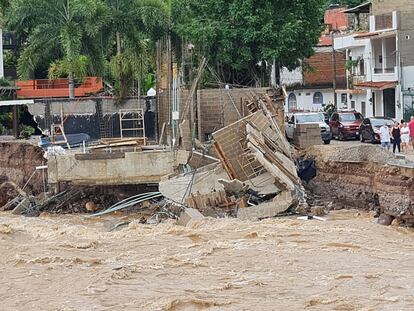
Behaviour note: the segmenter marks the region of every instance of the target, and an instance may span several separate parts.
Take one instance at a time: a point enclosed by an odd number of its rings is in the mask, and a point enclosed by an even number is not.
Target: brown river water
[[[414,310],[414,232],[409,229],[379,226],[366,215],[359,215],[354,210],[332,213],[325,222],[315,220],[304,221],[291,218],[273,219],[260,222],[243,222],[228,219],[220,220],[208,219],[188,227],[180,227],[171,222],[155,225],[142,225],[135,221],[112,232],[109,228],[124,219],[112,217],[92,220],[84,219],[79,216],[62,216],[30,218],[0,214],[0,310],[58,310],[62,311],[119,310]]]

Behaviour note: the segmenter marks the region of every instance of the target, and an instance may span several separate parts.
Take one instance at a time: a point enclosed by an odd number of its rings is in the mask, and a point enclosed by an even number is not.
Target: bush
[[[5,130],[5,127],[0,123],[0,135],[4,135],[3,134]]]
[[[328,114],[328,118],[330,119],[333,113],[337,110],[334,104],[331,103],[327,105],[323,108],[323,111],[327,113]]]
[[[30,126],[25,126],[27,127],[24,127],[22,131],[20,133],[20,138],[28,139],[35,133],[35,129],[34,128]]]

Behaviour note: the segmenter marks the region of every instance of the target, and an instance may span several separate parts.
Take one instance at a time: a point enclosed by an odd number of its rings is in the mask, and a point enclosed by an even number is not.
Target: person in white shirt
[[[410,132],[409,128],[407,124],[403,119],[401,122],[401,129],[400,127],[401,133],[401,146],[403,151],[409,149],[410,137]]]
[[[389,127],[385,124],[381,126],[380,131],[380,136],[381,144],[382,148],[389,150],[391,146],[391,138],[390,131]]]

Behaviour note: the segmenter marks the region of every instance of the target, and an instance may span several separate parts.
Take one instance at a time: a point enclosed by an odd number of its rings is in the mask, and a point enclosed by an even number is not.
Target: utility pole
[[[338,109],[338,101],[336,91],[337,87],[336,82],[336,54],[334,44],[334,30],[331,31],[332,47],[332,58],[333,76],[333,84],[334,100],[334,104],[336,109]]]

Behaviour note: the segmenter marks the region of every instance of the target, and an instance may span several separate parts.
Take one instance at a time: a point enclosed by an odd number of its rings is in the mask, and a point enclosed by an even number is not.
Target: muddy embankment
[[[36,146],[29,144],[17,142],[12,143],[10,142],[0,142],[0,185],[8,181],[14,183],[20,187],[24,186],[35,171],[37,166],[42,166],[45,162],[43,155],[43,150]],[[43,178],[42,171],[37,171],[33,176],[24,190],[29,194],[36,195],[43,191]],[[3,206],[8,196],[8,192],[14,192],[9,186],[3,186],[0,190],[0,206]],[[45,177],[47,179],[47,173]]]
[[[360,159],[356,153],[352,155],[357,150],[350,150],[351,154],[350,159],[357,159],[355,160],[339,159],[335,161],[331,153],[321,153],[315,148],[308,151],[308,155],[312,156],[316,160],[317,170],[317,177],[309,183],[308,188],[315,201],[319,200],[324,202],[329,205],[330,209],[356,208],[358,209],[377,212],[377,215],[386,214],[398,219],[401,223],[409,225],[414,225],[414,168],[410,168],[396,161],[390,164],[389,159],[381,159],[382,154],[382,150],[373,149],[370,147],[366,151],[364,159]],[[374,161],[369,160],[370,152],[376,152]]]

